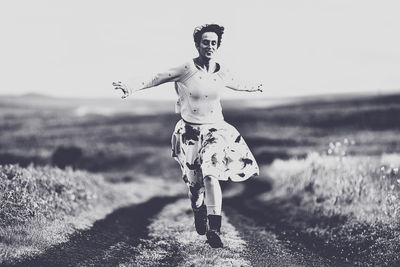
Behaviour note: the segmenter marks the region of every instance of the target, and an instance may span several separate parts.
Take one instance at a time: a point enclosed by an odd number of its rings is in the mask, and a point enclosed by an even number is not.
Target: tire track
[[[272,189],[272,185],[267,180],[253,179],[240,184],[241,190],[235,190],[240,193],[224,199],[224,209],[231,220],[232,224],[242,233],[242,237],[247,243],[247,249],[245,253],[253,266],[330,266],[348,266],[344,263],[332,262],[331,260],[321,256],[306,247],[296,238],[285,235],[284,227],[273,220],[274,216],[272,209],[269,214],[264,206],[257,201],[257,196],[262,193],[266,193]],[[228,191],[231,189],[227,186]]]
[[[155,215],[166,205],[177,200],[179,196],[173,197],[160,197],[154,198],[144,203],[133,205],[128,207],[120,208],[102,220],[97,221],[91,229],[79,232],[71,236],[69,241],[51,248],[36,258],[28,259],[13,266],[112,266],[116,266],[120,263],[132,258],[132,254],[136,253],[136,247],[140,242],[140,240],[148,237],[147,225],[148,226],[151,218]]]
[[[225,210],[230,219],[231,223],[236,227],[247,244],[246,249],[243,253],[246,258],[250,261],[252,266],[308,266],[314,266],[318,267],[327,266],[336,266],[325,259],[311,253],[300,250],[296,251],[291,248],[290,240],[280,240],[275,233],[267,230],[263,227],[256,225],[253,220],[240,214],[231,207],[227,207]]]

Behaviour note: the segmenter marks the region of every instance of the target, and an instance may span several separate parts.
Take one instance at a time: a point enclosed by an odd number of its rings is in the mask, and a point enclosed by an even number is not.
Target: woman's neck
[[[212,59],[204,58],[199,56],[195,59],[195,63],[202,69],[207,72],[211,72],[212,73],[216,71],[217,66],[216,62]]]

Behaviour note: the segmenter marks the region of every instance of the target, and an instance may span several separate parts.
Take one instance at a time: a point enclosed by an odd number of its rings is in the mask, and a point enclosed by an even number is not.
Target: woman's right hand
[[[124,99],[130,95],[130,91],[127,85],[119,81],[117,82],[113,82],[112,85],[113,85],[115,90],[122,90],[123,94],[124,95],[120,98]]]

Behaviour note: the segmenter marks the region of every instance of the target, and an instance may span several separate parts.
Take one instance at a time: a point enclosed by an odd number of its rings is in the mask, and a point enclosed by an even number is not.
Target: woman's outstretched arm
[[[187,71],[187,64],[185,64],[180,66],[172,68],[166,71],[157,73],[157,74],[145,77],[136,78],[126,83],[120,81],[111,83],[113,84],[115,90],[122,90],[123,94],[122,98],[125,98],[137,91],[142,90],[149,88],[154,87],[167,82],[173,82],[177,81],[183,77]]]
[[[227,88],[237,91],[258,92],[263,92],[262,84],[260,83],[255,83],[243,80],[239,78],[229,70],[227,69],[223,69],[220,74],[224,81]]]

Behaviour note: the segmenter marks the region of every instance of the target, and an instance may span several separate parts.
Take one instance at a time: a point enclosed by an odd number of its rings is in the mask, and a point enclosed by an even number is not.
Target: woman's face
[[[197,47],[200,56],[206,58],[210,59],[213,58],[218,48],[217,46],[218,42],[218,36],[216,33],[212,32],[206,32],[202,34],[202,35],[200,43]]]

